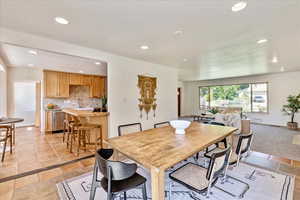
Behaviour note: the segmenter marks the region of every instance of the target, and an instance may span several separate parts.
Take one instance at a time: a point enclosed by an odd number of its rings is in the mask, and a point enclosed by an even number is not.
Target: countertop
[[[62,111],[68,114],[78,117],[101,117],[108,116],[109,114],[109,112],[95,112],[87,110],[83,110],[67,109],[63,109]]]

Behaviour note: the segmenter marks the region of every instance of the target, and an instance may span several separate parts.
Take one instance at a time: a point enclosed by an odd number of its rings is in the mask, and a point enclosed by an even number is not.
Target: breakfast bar
[[[108,137],[108,119],[109,113],[107,112],[94,112],[90,110],[85,110],[67,109],[63,109],[62,111],[67,114],[70,115],[75,118],[82,124],[89,124],[100,125],[101,129],[102,130],[98,133],[95,133],[95,137],[103,138],[102,139],[102,141],[107,139]],[[103,142],[100,143],[103,144]],[[100,133],[101,135],[98,134]]]

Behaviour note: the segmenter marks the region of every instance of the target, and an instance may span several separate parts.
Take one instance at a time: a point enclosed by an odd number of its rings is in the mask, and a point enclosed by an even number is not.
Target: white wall
[[[0,64],[4,69],[4,71],[1,71],[0,69],[0,117],[3,116],[7,116],[7,67],[4,63],[1,57],[0,58]]]
[[[290,72],[264,75],[234,78],[204,81],[184,82],[184,98],[185,100],[183,108],[183,113],[187,115],[195,113],[199,110],[199,86],[218,85],[228,84],[243,83],[268,82],[269,100],[269,114],[259,113],[249,113],[248,116],[254,121],[267,124],[280,125],[286,125],[286,123],[290,118],[281,112],[282,106],[286,103],[286,99],[288,95],[296,95],[300,93],[300,71],[297,72]],[[295,120],[300,123],[300,114],[298,114]]]
[[[52,40],[48,38],[40,37],[34,35],[17,32],[6,29],[0,29],[3,33],[0,37],[0,41],[41,49],[73,55],[106,61],[108,64],[108,107],[110,114],[109,121],[110,119],[109,126],[110,136],[117,136],[117,126],[120,124],[141,121],[145,129],[148,128],[153,127],[153,123],[155,122],[173,119],[177,117],[177,69],[171,68],[161,65],[115,55],[98,50],[84,47],[60,41]],[[157,102],[158,104],[156,117],[154,120],[150,113],[149,120],[139,119],[138,101],[137,76],[139,74],[144,74],[154,76],[158,78]]]
[[[42,80],[42,71],[41,69],[29,68],[20,68],[8,67],[7,70],[7,97],[8,105],[7,103],[8,116],[11,117],[21,117],[25,119],[26,120],[22,123],[17,124],[18,126],[23,125],[33,125],[34,120],[33,119],[35,115],[34,114],[34,109],[25,113],[23,112],[20,113],[20,110],[17,110],[15,105],[16,101],[15,94],[15,84],[18,83],[35,83]],[[29,106],[25,104],[34,104],[36,102],[29,102],[28,99],[24,99],[24,105],[20,107],[27,107]],[[27,91],[31,93],[34,92],[33,96],[35,94],[35,90],[33,91]],[[19,115],[21,114],[22,116]]]

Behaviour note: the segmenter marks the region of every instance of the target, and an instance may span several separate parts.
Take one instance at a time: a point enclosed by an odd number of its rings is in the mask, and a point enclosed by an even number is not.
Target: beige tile
[[[71,164],[65,165],[59,168],[63,171],[63,173],[73,172],[71,171],[80,170],[84,167],[83,166],[80,162],[75,162],[77,163],[73,163]]]
[[[0,183],[0,194],[4,194],[9,193],[13,191],[14,191],[15,180],[10,180],[12,181],[8,181],[6,182]]]
[[[45,181],[55,177],[60,176],[63,174],[62,170],[60,168],[56,168],[51,170],[50,170],[42,172],[41,172],[38,174],[39,176],[40,181]]]
[[[38,174],[34,174],[32,175],[26,176],[15,180],[15,189],[21,188],[28,185],[32,184],[37,183],[39,182],[39,178]]]

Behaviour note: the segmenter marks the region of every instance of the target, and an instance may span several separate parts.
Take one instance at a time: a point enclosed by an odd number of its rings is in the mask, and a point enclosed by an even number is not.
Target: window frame
[[[208,88],[208,108],[211,108],[211,100],[210,93],[211,87],[224,86],[228,86],[239,85],[248,84],[250,87],[250,106],[251,112],[245,112],[248,113],[256,113],[265,114],[269,114],[269,82],[265,81],[266,82],[259,82],[241,83],[228,84],[212,85],[207,85],[199,86],[198,89],[199,104],[199,108],[203,107],[203,105],[201,105],[200,97],[201,94],[200,89],[205,87]],[[254,111],[253,110],[253,87],[251,87],[255,84],[266,84],[267,91],[266,92],[267,109],[266,112]]]

